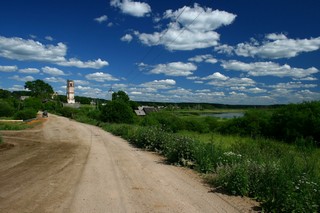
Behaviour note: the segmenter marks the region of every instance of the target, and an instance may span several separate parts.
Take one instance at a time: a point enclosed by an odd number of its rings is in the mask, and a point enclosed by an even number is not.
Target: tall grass
[[[261,202],[261,206],[265,212],[318,212],[320,209],[320,179],[319,150],[313,147],[287,145],[264,139],[257,139],[238,137],[226,137],[228,144],[224,144],[223,136],[216,134],[212,135],[208,142],[200,141],[185,133],[185,135],[169,133],[158,127],[143,127],[139,126],[118,124],[105,124],[101,126],[116,135],[122,136],[135,146],[149,150],[155,151],[164,155],[169,163],[184,165],[193,168],[202,173],[215,175],[208,175],[207,181],[216,187],[222,187],[228,192],[236,195],[247,196],[251,197]]]
[[[16,123],[6,122],[0,122],[0,130],[21,130],[26,129],[30,127],[28,124],[20,122]]]

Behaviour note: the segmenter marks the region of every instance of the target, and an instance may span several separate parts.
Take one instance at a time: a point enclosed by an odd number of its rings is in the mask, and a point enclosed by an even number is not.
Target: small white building
[[[67,103],[70,104],[75,104],[74,87],[74,81],[72,80],[67,80]]]

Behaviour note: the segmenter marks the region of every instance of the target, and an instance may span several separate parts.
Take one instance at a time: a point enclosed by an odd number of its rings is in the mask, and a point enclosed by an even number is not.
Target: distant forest
[[[141,101],[137,101],[135,102],[139,105],[148,106],[152,106],[156,107],[161,106],[172,108],[189,109],[207,110],[214,109],[238,109],[259,108],[277,108],[284,105],[277,104],[279,105],[231,105],[227,104],[207,103],[198,103],[194,102],[194,103],[190,102],[186,103],[187,102],[175,102],[177,103],[169,102],[153,102]],[[75,96],[76,103],[77,102],[78,102],[82,104],[89,104],[93,101],[100,104],[103,103],[107,103],[109,100],[99,98],[95,98],[80,96]],[[14,91],[10,94],[15,97],[26,96],[31,96],[30,92],[28,91]],[[66,95],[58,95],[57,98],[62,102],[66,102],[67,98],[66,99]]]

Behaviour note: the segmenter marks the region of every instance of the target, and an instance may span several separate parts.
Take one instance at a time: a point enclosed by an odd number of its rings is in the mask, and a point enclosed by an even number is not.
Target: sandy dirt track
[[[245,198],[229,196],[218,193],[210,192],[210,188],[204,185],[198,175],[188,169],[166,165],[161,157],[155,154],[134,148],[127,142],[104,131],[97,127],[79,123],[59,116],[51,115],[43,125],[31,130],[15,131],[1,131],[4,141],[15,145],[14,148],[0,151],[0,212],[72,212],[76,213],[103,212],[247,212],[253,212],[252,208],[255,203]]]

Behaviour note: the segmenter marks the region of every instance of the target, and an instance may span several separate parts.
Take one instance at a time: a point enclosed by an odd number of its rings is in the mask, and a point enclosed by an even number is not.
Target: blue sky
[[[233,104],[271,104],[294,103],[313,100],[320,100],[319,80],[320,76],[320,1],[314,0],[294,1],[264,0],[257,1],[251,0],[236,1],[232,0],[201,0],[197,1],[183,0],[160,1],[152,0],[57,0],[53,1],[33,0],[12,0],[0,2],[0,88],[12,91],[22,90],[26,81],[41,79],[48,83],[60,94],[65,94],[66,79],[75,80],[75,95],[110,99],[110,88],[127,92],[131,99],[138,101],[181,102],[199,102]]]

